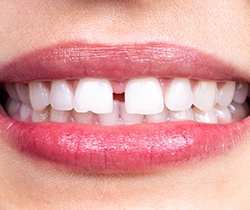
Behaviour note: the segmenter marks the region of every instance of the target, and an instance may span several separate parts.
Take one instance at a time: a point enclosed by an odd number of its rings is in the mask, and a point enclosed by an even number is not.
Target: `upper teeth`
[[[98,121],[102,124],[108,125],[116,123],[121,117],[123,122],[128,124],[143,121],[144,117],[148,121],[156,121],[160,122],[170,119],[180,120],[184,119],[211,122],[223,121],[222,117],[226,123],[231,120],[231,113],[233,109],[228,107],[238,107],[231,105],[233,100],[239,104],[244,104],[248,93],[248,83],[226,82],[200,81],[181,78],[161,80],[152,77],[144,78],[132,79],[123,83],[123,85],[119,85],[119,92],[113,83],[105,79],[87,78],[76,81],[57,80],[50,82],[33,81],[28,84],[6,84],[6,89],[11,99],[7,108],[10,115],[14,115],[19,110],[21,119],[26,120],[31,114],[33,121],[41,121],[48,120],[48,116],[52,121],[74,121],[86,123],[91,123]],[[125,92],[125,103],[119,102],[113,99],[113,93]],[[93,114],[98,114],[98,120],[94,119]],[[121,91],[121,87],[125,84],[125,88]],[[52,108],[48,110],[49,104]],[[20,106],[23,104],[27,106]]]

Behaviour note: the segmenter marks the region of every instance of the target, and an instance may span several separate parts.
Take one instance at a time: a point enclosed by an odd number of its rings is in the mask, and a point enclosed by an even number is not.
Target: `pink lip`
[[[46,123],[27,123],[14,121],[5,116],[0,115],[0,132],[4,140],[20,152],[52,162],[58,163],[78,170],[92,172],[122,172],[126,173],[147,171],[186,161],[199,160],[223,153],[244,139],[250,124],[250,118],[237,123],[225,125],[212,125],[193,122],[149,123],[127,126],[112,126],[108,127],[95,125],[87,125],[72,123],[63,124],[50,122]],[[213,57],[189,48],[164,44],[155,44],[111,46],[74,43],[69,43],[35,51],[18,59],[0,69],[0,81],[9,82],[40,80],[49,80],[63,78],[76,78],[89,76],[106,78],[119,81],[134,77],[149,76],[162,77],[186,77],[219,80],[233,80],[241,77],[233,74],[236,69]]]

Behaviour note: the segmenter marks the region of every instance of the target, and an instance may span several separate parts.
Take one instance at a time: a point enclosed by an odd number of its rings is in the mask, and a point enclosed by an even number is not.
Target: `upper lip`
[[[39,124],[16,122],[0,115],[0,132],[12,146],[23,152],[56,162],[79,168],[86,171],[97,172],[115,171],[122,172],[141,171],[154,168],[160,165],[164,165],[200,157],[205,157],[222,152],[231,147],[238,141],[243,140],[244,135],[238,132],[247,133],[250,119],[246,119],[233,125],[210,125],[191,122],[162,123],[156,124],[142,124],[130,126],[112,126],[107,129],[103,126],[74,124],[69,123],[61,124],[51,122]],[[99,77],[119,81],[136,77],[153,76],[160,78],[181,77],[221,81],[232,80],[244,80],[243,76],[239,74],[240,70],[225,62],[197,50],[165,43],[153,43],[129,45],[111,45],[89,44],[77,42],[64,43],[26,54],[5,65],[0,70],[0,82],[28,82],[34,80],[72,79],[87,77]]]
[[[132,78],[150,76],[154,76],[160,78],[183,77],[198,79],[204,79],[221,81],[230,80],[246,80],[246,77],[241,76],[239,69],[234,67],[232,64],[226,63],[211,55],[206,54],[191,48],[164,43],[154,43],[127,45],[116,45],[90,44],[79,42],[68,42],[45,48],[23,55],[9,63],[4,64],[0,71],[0,81],[5,82],[26,82],[34,80],[72,79],[87,77],[99,77],[117,81],[121,81]]]

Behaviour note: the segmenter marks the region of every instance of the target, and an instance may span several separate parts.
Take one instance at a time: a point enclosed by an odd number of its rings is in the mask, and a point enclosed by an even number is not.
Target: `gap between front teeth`
[[[11,118],[17,120],[39,122],[49,121],[66,122],[73,122],[108,125],[125,124],[133,124],[145,122],[159,122],[183,120],[190,120],[208,123],[229,123],[240,120],[246,117],[249,111],[246,102],[248,91],[248,83],[204,81],[193,80],[184,78],[166,79],[157,79],[150,76],[145,78],[141,78],[131,79],[118,87],[124,86],[124,91],[116,89],[114,83],[105,79],[85,78],[78,81],[56,80],[50,82],[34,81],[27,84],[18,83],[5,85],[6,89],[10,97],[7,104],[7,111]],[[119,92],[125,92],[125,102],[118,101],[113,99],[113,94]]]

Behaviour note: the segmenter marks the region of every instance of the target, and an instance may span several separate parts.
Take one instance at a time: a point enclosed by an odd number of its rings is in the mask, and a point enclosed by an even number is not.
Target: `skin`
[[[0,4],[0,40],[4,40],[0,46],[0,67],[26,52],[60,42],[72,40],[82,40],[92,43],[104,43],[111,44],[156,42],[158,41],[175,43],[193,47],[214,55],[232,63],[239,68],[246,78],[250,78],[250,0],[208,0],[204,1],[196,0],[185,1],[181,0],[160,0],[156,1],[144,0],[129,0],[125,1],[103,0],[78,1],[74,0],[36,0],[32,1],[2,0]],[[243,141],[232,150],[216,157],[200,162],[190,163],[169,167],[153,173],[130,175],[117,175],[113,174],[105,175],[94,175],[72,172],[58,166],[20,154],[5,143],[6,139],[0,138],[0,209],[125,209],[249,209],[250,203],[249,195],[250,191],[250,160],[249,156],[250,148],[250,134],[246,134]]]

